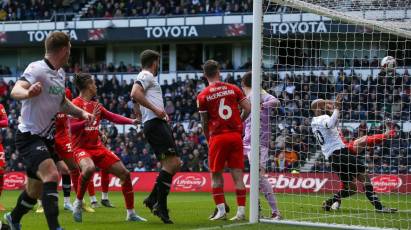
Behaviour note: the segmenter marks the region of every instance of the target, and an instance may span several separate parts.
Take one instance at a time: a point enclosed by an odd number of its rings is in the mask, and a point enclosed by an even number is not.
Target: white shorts
[[[269,158],[268,156],[269,148],[265,146],[260,146],[260,163],[260,167],[266,169],[266,164]],[[250,162],[251,156],[251,146],[247,145],[244,145],[243,147],[244,151],[244,155],[248,155],[247,156]]]

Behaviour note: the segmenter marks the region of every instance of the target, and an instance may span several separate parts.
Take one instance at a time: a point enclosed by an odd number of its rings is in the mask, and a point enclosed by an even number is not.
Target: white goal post
[[[282,220],[275,220],[269,217],[270,208],[266,203],[260,190],[261,116],[261,97],[251,96],[251,132],[250,187],[250,223],[276,223],[345,229],[411,229],[411,190],[405,189],[411,186],[411,151],[404,149],[403,144],[411,146],[410,136],[411,130],[410,115],[411,89],[409,85],[411,76],[411,2],[398,0],[253,0],[252,56],[252,95],[260,95],[262,89],[281,100],[281,107],[270,115],[271,134],[267,166],[267,176],[273,187]],[[400,209],[396,214],[377,214],[365,194],[363,184],[357,183],[358,193],[342,200],[341,206],[330,212],[322,211],[322,202],[338,191],[339,180],[329,163],[324,158],[318,145],[310,130],[310,124],[312,116],[309,105],[316,98],[334,100],[337,93],[345,94],[340,120],[341,132],[348,142],[387,131],[384,122],[391,119],[396,125],[396,133],[372,144],[366,144],[357,156],[365,166],[377,195],[384,205]],[[393,56],[397,62],[396,69],[387,71],[381,67],[381,59],[386,56]],[[297,156],[298,160],[291,162],[287,156]],[[394,147],[392,139],[397,139],[400,147]],[[377,187],[381,184],[387,185],[385,189]]]

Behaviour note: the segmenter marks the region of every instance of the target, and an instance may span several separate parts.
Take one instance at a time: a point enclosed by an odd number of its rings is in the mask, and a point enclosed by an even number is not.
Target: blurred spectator
[[[134,169],[133,171],[136,172],[145,172],[146,170],[146,169],[142,161],[138,161],[137,165]]]

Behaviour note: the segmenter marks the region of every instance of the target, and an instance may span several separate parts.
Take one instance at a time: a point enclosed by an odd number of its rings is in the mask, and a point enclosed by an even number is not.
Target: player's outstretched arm
[[[0,120],[0,128],[4,128],[8,127],[8,119],[6,115],[4,118],[5,119]]]
[[[72,133],[76,133],[80,131],[84,128],[85,128],[86,125],[86,121],[84,120],[79,121],[79,120],[71,118],[72,119],[69,119],[70,126],[70,130]]]
[[[135,121],[131,119],[111,112],[102,107],[101,109],[101,113],[103,118],[117,124],[133,124],[134,122]]]
[[[165,111],[156,107],[145,98],[144,89],[142,86],[137,83],[136,82],[133,86],[131,94],[131,98],[133,99],[139,104],[154,112],[159,118],[166,119],[167,117],[167,115]]]
[[[94,115],[91,114],[81,109],[75,105],[70,101],[66,98],[64,97],[63,101],[61,105],[61,112],[71,115],[77,118],[78,118],[91,122],[94,120]]]
[[[342,94],[338,94],[334,103],[334,110],[332,115],[330,119],[326,121],[326,124],[325,124],[327,128],[333,128],[338,124],[338,120],[341,107],[342,99]]]
[[[11,97],[16,100],[23,100],[31,98],[39,95],[42,91],[42,86],[40,82],[37,82],[33,84],[31,84],[27,81],[22,80],[18,80],[14,86],[11,92]]]
[[[243,121],[245,121],[248,117],[251,111],[251,105],[249,100],[248,99],[244,99],[239,103],[241,108],[242,108],[241,119]]]

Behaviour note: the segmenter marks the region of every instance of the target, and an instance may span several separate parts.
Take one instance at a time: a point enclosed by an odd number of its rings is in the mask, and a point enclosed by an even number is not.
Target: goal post
[[[250,223],[264,222],[346,229],[411,229],[411,153],[410,148],[411,114],[411,2],[398,0],[259,0],[253,2],[252,69],[252,95],[260,95],[262,89],[281,101],[281,108],[273,108],[269,118],[271,129],[266,166],[267,177],[272,185],[282,220],[271,219],[272,206],[268,205],[260,188],[260,160],[264,143],[260,141],[261,124],[260,97],[252,97],[251,127],[250,192]],[[310,126],[313,115],[310,109],[311,102],[317,98],[334,100],[338,93],[344,94],[343,105],[339,119],[339,128],[346,142],[361,140],[365,143],[354,155],[366,168],[367,183],[373,185],[374,192],[384,206],[398,209],[398,213],[388,214],[377,213],[365,191],[364,183],[356,182],[356,194],[342,199],[341,207],[336,206],[330,211],[322,210],[322,202],[328,199],[341,188],[340,180],[322,153]],[[381,67],[381,60],[387,56],[395,57],[396,65],[393,70]],[[387,119],[394,124],[395,134],[382,135],[390,130],[385,126]],[[368,137],[378,135],[382,139],[372,144]]]
[[[260,144],[259,140],[260,126],[260,115],[259,111],[260,105],[260,97],[252,97],[251,106],[251,146],[252,152],[250,162],[250,175],[251,173],[250,186],[250,223],[257,223],[259,215],[258,199],[259,195],[259,160]],[[259,23],[253,23],[252,38],[252,87],[252,95],[259,95],[261,87],[262,61],[262,30],[263,10],[262,6],[263,0],[254,0],[253,5],[253,22],[261,22]]]

